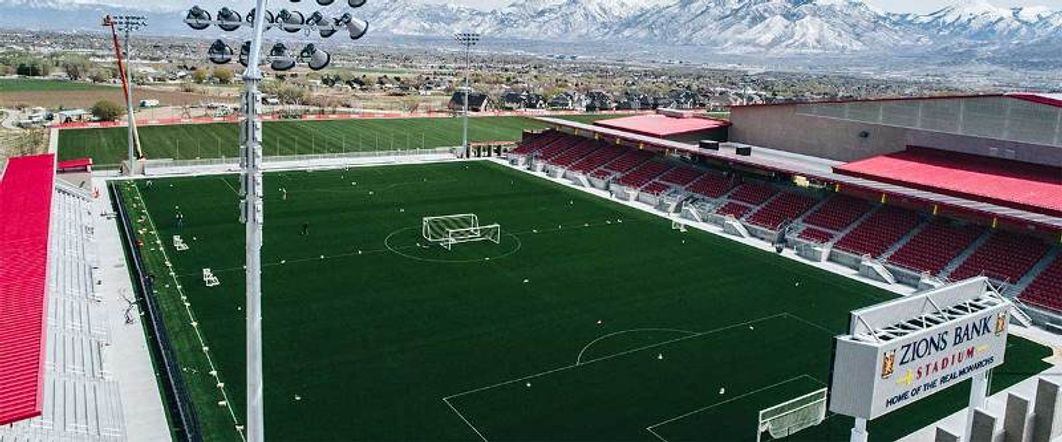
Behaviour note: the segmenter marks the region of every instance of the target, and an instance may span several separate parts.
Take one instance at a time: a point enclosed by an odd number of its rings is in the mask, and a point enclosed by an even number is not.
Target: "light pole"
[[[263,78],[260,66],[263,35],[266,30],[278,28],[290,33],[304,32],[308,35],[316,30],[325,39],[342,29],[347,29],[352,40],[359,39],[368,31],[368,23],[347,13],[332,19],[319,10],[307,19],[301,12],[284,9],[275,15],[267,10],[268,0],[256,0],[254,12],[245,20],[235,11],[225,7],[213,19],[207,11],[196,6],[189,10],[185,23],[197,30],[204,30],[215,24],[225,31],[233,31],[246,26],[252,26],[251,40],[242,44],[238,59],[246,68],[242,77],[245,85],[240,105],[245,115],[241,123],[240,164],[241,168],[240,221],[245,224],[246,254],[246,348],[247,408],[246,437],[248,442],[260,442],[264,440],[264,420],[261,291],[261,253],[264,218],[264,191],[262,166],[262,123],[259,115],[262,97],[258,87]],[[269,52],[270,65],[274,71],[285,71],[294,68],[297,62],[305,62],[311,70],[321,70],[331,63],[331,55],[312,44],[306,45],[297,58],[291,56],[283,43],[277,43]],[[236,53],[220,38],[212,44],[208,53],[210,61],[216,64],[228,64]],[[348,5],[352,8],[361,7],[367,0],[347,0]],[[335,0],[316,0],[322,6],[329,6]]]
[[[132,69],[130,39],[130,34],[146,26],[146,17],[130,15],[107,16],[104,24],[112,27],[112,31],[122,30],[124,37],[123,47],[126,64],[123,78],[126,88],[125,94],[127,111],[128,127],[128,175],[132,177],[135,173],[136,149],[136,131],[134,110]],[[118,52],[119,58],[118,62],[121,67],[121,51]]]
[[[463,112],[463,145],[465,158],[469,158],[471,153],[468,133],[469,121],[469,106],[470,84],[469,86],[470,56],[471,48],[477,44],[481,36],[477,33],[465,32],[467,33],[455,33],[454,38],[464,47],[465,53],[464,97]]]

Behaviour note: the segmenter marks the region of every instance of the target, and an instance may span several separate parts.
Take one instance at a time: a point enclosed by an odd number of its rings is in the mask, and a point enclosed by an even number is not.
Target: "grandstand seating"
[[[549,163],[558,166],[566,168],[595,151],[598,145],[594,142],[587,140],[579,143],[550,160]]]
[[[544,161],[549,162],[575,146],[589,142],[584,139],[579,137],[569,137],[571,136],[561,138],[549,144],[538,151],[538,157]]]
[[[752,209],[749,206],[734,202],[728,202],[716,210],[716,214],[727,216],[733,216],[739,219],[745,216]]]
[[[1050,309],[1058,312],[1062,312],[1062,254],[1055,258],[1053,262],[1040,273],[1028,286],[1019,297],[1022,301],[1038,306]]]
[[[556,131],[547,131],[540,134],[533,135],[527,139],[523,140],[511,153],[519,155],[526,155],[532,153],[561,138],[565,135]]]
[[[615,172],[621,173],[625,173],[639,166],[650,159],[653,155],[650,153],[644,151],[634,150],[629,150],[628,152],[605,165],[604,169]]]
[[[892,264],[915,271],[922,272],[927,271],[935,275],[941,271],[955,258],[973,243],[985,230],[981,227],[970,225],[956,226],[942,220],[936,220],[925,227],[889,257],[887,261]]]
[[[813,227],[807,227],[799,233],[798,238],[811,242],[821,244],[827,243],[833,240],[835,233]]]
[[[968,257],[949,277],[953,280],[959,280],[983,274],[991,278],[1005,282],[1017,282],[1050,249],[1044,242],[1032,237],[1005,232],[997,232]]]
[[[627,151],[622,148],[603,146],[584,158],[574,163],[569,169],[578,172],[588,172],[594,170],[615,159]]]
[[[779,196],[772,199],[765,205],[750,216],[747,221],[751,224],[771,229],[776,230],[784,223],[792,221],[814,206],[817,201],[815,198],[803,194],[788,192],[783,192]]]
[[[641,191],[642,192],[654,195],[659,195],[671,189],[670,185],[663,183],[659,181],[653,181],[642,188]]]
[[[670,164],[659,161],[649,161],[625,174],[616,181],[622,185],[637,189],[639,189],[647,184],[651,181],[660,176],[673,167]]]
[[[681,186],[687,186],[703,174],[703,172],[697,169],[687,166],[678,166],[661,176],[658,181],[665,183]]]
[[[835,244],[835,248],[843,251],[860,255],[869,254],[875,257],[879,256],[919,224],[920,220],[919,216],[916,212],[892,207],[885,207],[875,213],[844,236]]]
[[[734,200],[747,203],[753,205],[759,205],[764,203],[778,192],[777,189],[772,186],[756,183],[744,183],[732,192],[728,198]]]
[[[872,207],[867,201],[844,195],[837,194],[831,197],[820,207],[806,216],[803,221],[806,224],[836,231],[840,231],[848,227],[866,213]]]
[[[721,175],[709,172],[694,180],[686,189],[694,193],[711,198],[720,198],[728,192],[734,187],[734,181],[732,177]]]
[[[126,441],[126,433],[118,383],[112,379],[107,363],[105,350],[111,338],[106,315],[95,293],[92,272],[96,257],[89,248],[94,234],[90,195],[57,179],[52,208],[52,234],[49,243],[49,276],[51,289],[48,296],[43,410],[40,416],[0,428],[0,442],[40,440],[87,441]]]

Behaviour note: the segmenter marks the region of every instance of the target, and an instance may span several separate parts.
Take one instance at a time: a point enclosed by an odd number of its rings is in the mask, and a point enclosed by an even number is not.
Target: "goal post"
[[[778,439],[786,437],[804,429],[820,424],[825,420],[827,408],[828,388],[818,390],[760,411],[759,416],[756,441],[761,441],[764,432],[768,433],[771,439]]]
[[[436,243],[450,251],[455,244],[480,241],[488,241],[498,244],[501,239],[501,228],[499,224],[481,225],[476,214],[457,214],[453,215],[423,217],[422,222],[422,235],[425,240]]]

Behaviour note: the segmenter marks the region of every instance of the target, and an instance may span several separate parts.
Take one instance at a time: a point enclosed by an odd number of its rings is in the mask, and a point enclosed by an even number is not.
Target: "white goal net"
[[[453,215],[423,217],[422,222],[422,237],[430,242],[436,243],[449,250],[455,244],[480,241],[489,241],[495,243],[500,243],[501,237],[501,228],[499,224],[481,225],[478,218],[475,214],[459,214]]]
[[[757,431],[757,441],[760,441],[762,436],[765,431],[769,433],[771,439],[778,439],[786,437],[799,431],[822,423],[826,417],[828,389],[824,388],[816,391],[768,408],[759,412],[759,423]]]

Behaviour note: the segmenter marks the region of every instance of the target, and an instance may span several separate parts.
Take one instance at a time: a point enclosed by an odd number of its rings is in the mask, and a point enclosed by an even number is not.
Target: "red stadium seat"
[[[775,230],[781,227],[782,224],[795,219],[815,205],[816,199],[806,195],[788,192],[783,192],[782,194],[771,200],[765,205],[754,213],[747,219],[750,224]]]
[[[918,272],[929,272],[934,275],[939,273],[956,257],[974,242],[983,232],[985,228],[970,225],[960,226],[952,225],[944,221],[938,220],[929,224],[887,259],[889,263]]]
[[[879,256],[919,224],[920,218],[916,212],[892,207],[884,207],[849,232],[835,244],[835,248],[843,251],[860,255],[869,254],[875,257]]]
[[[751,209],[749,206],[734,202],[728,202],[717,209],[715,213],[724,216],[733,216],[739,219],[745,216]]]
[[[1062,257],[1056,257],[1052,263],[1040,273],[1020,295],[1019,299],[1027,303],[1052,310],[1062,313]]]
[[[632,170],[620,177],[617,181],[620,184],[632,188],[639,189],[647,184],[651,181],[660,176],[673,167],[669,164],[658,161],[650,161],[637,168]]]
[[[732,192],[728,198],[732,200],[743,202],[753,205],[759,205],[764,203],[779,191],[772,186],[756,183],[745,183]]]
[[[961,264],[949,277],[953,280],[959,280],[983,274],[990,278],[1005,282],[1016,282],[1036,264],[1050,248],[1044,242],[1032,237],[1005,232],[997,232]]]
[[[708,172],[693,181],[687,188],[691,192],[711,198],[717,198],[721,197],[731,190],[734,186],[734,182],[733,178],[714,173]]]
[[[864,200],[844,195],[834,195],[825,203],[816,210],[804,218],[803,222],[806,224],[836,231],[841,231],[848,227],[866,213],[871,207],[870,203]]]

